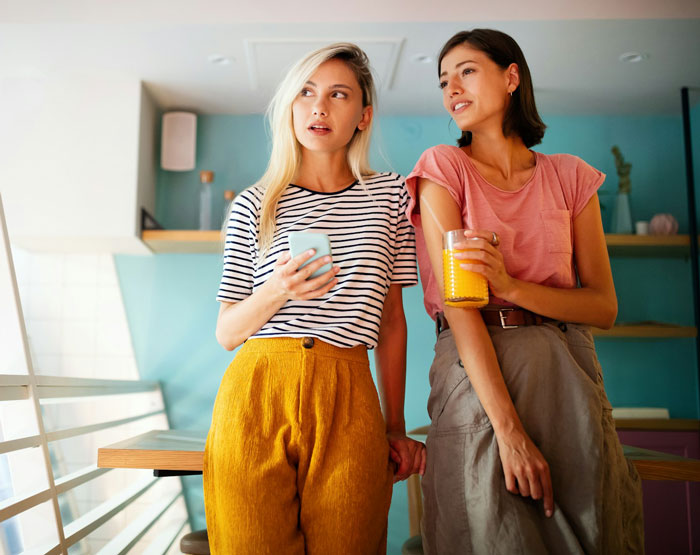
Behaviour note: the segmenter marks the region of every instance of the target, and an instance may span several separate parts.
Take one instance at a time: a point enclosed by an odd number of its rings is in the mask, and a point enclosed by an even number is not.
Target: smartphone
[[[317,251],[313,257],[299,267],[302,268],[320,257],[331,255],[331,250],[330,241],[327,235],[323,233],[309,232],[293,232],[288,235],[289,248],[292,258],[310,249]],[[324,265],[313,273],[308,279],[318,277],[332,268],[332,262]]]

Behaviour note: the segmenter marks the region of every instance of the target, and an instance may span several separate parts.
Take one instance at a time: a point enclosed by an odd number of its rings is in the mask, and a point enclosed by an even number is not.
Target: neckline
[[[469,166],[484,183],[496,190],[502,193],[509,194],[513,194],[518,193],[525,189],[534,179],[534,178],[537,173],[540,166],[539,153],[529,149],[528,150],[534,154],[535,160],[535,165],[530,176],[523,185],[514,190],[505,190],[491,183],[482,175],[469,156],[461,147],[457,147],[458,149],[465,158]]]
[[[358,180],[354,180],[354,181],[344,188],[337,191],[329,192],[318,191],[301,186],[294,183],[290,183],[289,185],[297,188],[314,194],[325,195],[336,195],[347,191],[353,187],[358,183]]]

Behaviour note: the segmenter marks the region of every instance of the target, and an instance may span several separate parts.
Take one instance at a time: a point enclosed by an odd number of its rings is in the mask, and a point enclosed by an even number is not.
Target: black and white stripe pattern
[[[403,176],[393,173],[380,173],[366,180],[366,188],[357,182],[337,193],[320,193],[290,184],[278,203],[277,228],[272,246],[263,260],[259,260],[257,240],[259,229],[259,217],[263,194],[262,188],[250,187],[235,199],[227,225],[223,274],[217,300],[232,303],[245,299],[268,279],[279,256],[288,249],[287,238],[290,232],[305,231],[326,233],[330,239],[334,265],[339,265],[338,284],[323,297],[306,301],[289,301],[252,337],[295,337],[312,336],[342,348],[363,344],[370,348],[376,347],[384,299],[391,284],[412,285],[417,284],[417,274],[414,232],[406,217],[408,198]]]

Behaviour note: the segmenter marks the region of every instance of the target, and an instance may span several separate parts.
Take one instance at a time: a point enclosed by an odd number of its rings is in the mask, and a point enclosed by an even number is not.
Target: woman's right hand
[[[331,262],[331,256],[324,256],[310,263],[302,269],[298,268],[315,255],[315,249],[310,249],[292,258],[289,252],[285,252],[280,256],[275,264],[273,272],[266,284],[274,296],[285,302],[289,300],[307,300],[324,296],[338,281],[336,276],[340,268],[336,265],[322,275],[312,279],[308,279],[313,273],[324,265]]]
[[[538,500],[543,498],[545,514],[549,518],[553,513],[554,505],[551,478],[548,464],[541,453],[523,430],[517,430],[497,437],[499,453],[505,475],[506,487],[509,492]]]

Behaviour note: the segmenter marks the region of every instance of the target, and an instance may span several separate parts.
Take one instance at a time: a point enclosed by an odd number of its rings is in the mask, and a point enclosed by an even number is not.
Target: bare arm
[[[385,420],[387,435],[392,451],[392,458],[399,466],[394,480],[403,480],[415,472],[423,473],[425,466],[425,452],[422,444],[406,437],[405,432],[404,410],[406,365],[407,328],[402,300],[402,285],[394,284],[390,286],[384,303],[380,326],[378,343],[374,353],[377,372],[378,388]]]
[[[602,226],[598,196],[594,195],[579,215],[575,218],[573,227],[575,260],[581,287],[570,289],[550,287],[519,280],[508,275],[503,264],[503,259],[499,251],[490,245],[491,231],[474,232],[474,236],[481,236],[483,240],[470,242],[470,247],[477,243],[480,249],[478,256],[468,256],[478,260],[483,264],[470,264],[463,267],[486,275],[494,295],[538,314],[558,320],[587,324],[607,329],[614,324],[617,313],[617,300]]]
[[[507,487],[509,491],[538,499],[544,496],[544,505],[548,515],[553,511],[553,500],[548,465],[539,451],[528,437],[517,414],[504,381],[490,336],[478,310],[445,306],[444,311],[453,333],[459,354],[466,372],[493,427],[497,439]],[[442,233],[447,230],[463,228],[460,209],[444,188],[426,179],[420,179],[418,188],[423,231],[434,275],[442,293]]]
[[[299,270],[298,268],[315,254],[313,250],[301,254],[291,260],[288,252],[283,254],[276,263],[272,276],[246,299],[236,303],[222,302],[217,320],[216,337],[220,344],[228,350],[233,350],[261,328],[290,299],[304,300],[324,296],[337,282],[335,276],[339,270],[338,265],[317,278],[306,280],[317,269],[331,261],[330,257],[322,257]]]
[[[574,250],[577,270],[581,284],[581,288],[567,289],[547,287],[525,282],[518,281],[507,300],[534,312],[556,319],[593,325],[607,329],[614,324],[617,314],[617,301],[601,219],[598,197],[594,195],[580,214],[575,218],[573,227],[574,237]]]
[[[381,320],[378,343],[374,353],[377,372],[378,386],[382,408],[388,432],[405,433],[404,408],[406,361],[407,328],[402,301],[402,287],[398,285],[391,285],[385,300]]]

